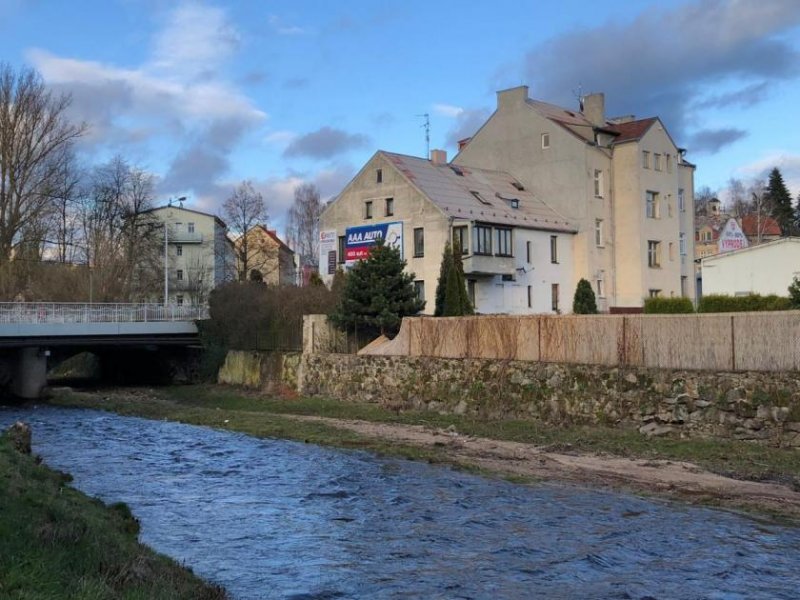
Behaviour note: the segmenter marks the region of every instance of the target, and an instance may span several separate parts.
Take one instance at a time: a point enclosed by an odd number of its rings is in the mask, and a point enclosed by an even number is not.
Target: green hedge
[[[692,302],[689,298],[665,298],[658,297],[654,298],[649,298],[645,299],[644,308],[644,313],[649,314],[667,314],[694,313],[694,308]]]
[[[731,296],[719,294],[704,295],[700,300],[698,307],[698,312],[705,313],[728,312],[771,311],[790,310],[792,306],[789,298],[775,295],[763,296],[759,294],[753,294],[745,296]]]

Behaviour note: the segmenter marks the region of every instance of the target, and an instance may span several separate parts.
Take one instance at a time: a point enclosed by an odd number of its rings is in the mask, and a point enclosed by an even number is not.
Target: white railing
[[[171,304],[166,306],[162,304],[104,303],[0,303],[0,324],[69,323],[143,322],[170,321],[191,321],[208,318],[208,307],[204,305],[196,306]]]

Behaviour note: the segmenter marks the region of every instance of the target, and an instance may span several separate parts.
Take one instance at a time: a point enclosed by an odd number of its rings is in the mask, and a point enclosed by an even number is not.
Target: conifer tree
[[[345,330],[356,330],[373,334],[395,335],[398,331],[403,317],[416,314],[424,308],[425,302],[418,299],[413,285],[414,275],[403,272],[407,262],[400,258],[399,249],[385,245],[380,240],[367,258],[356,263],[345,279],[341,300],[329,318],[338,327]]]
[[[448,241],[445,245],[441,261],[439,279],[438,277],[435,298],[435,305],[434,316],[444,316],[445,299],[448,276],[453,264],[453,254],[451,245]]]
[[[467,292],[463,268],[462,253],[460,244],[457,240],[453,242],[452,253],[452,265],[449,273],[447,277],[447,283],[445,291],[444,316],[454,316],[473,315],[474,311]]]
[[[770,203],[773,208],[773,216],[779,224],[783,235],[789,235],[792,230],[794,222],[794,213],[791,196],[785,184],[780,170],[776,167],[770,172],[767,193]]]
[[[573,302],[573,313],[578,314],[597,314],[597,308],[595,295],[590,283],[586,279],[582,279],[578,282]]]

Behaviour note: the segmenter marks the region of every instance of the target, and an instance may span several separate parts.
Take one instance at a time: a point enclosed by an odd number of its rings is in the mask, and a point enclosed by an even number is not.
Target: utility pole
[[[165,220],[164,225],[164,307],[166,308],[168,305],[168,295],[169,291],[168,284],[168,224]]]

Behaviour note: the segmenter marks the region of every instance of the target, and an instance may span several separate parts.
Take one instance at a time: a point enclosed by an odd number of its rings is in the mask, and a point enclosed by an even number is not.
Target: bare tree
[[[708,203],[713,199],[717,198],[717,193],[707,186],[704,186],[697,189],[694,194],[695,214],[697,216],[708,216]]]
[[[287,231],[290,242],[296,253],[300,256],[301,264],[318,266],[319,258],[319,221],[323,208],[320,198],[320,191],[314,184],[304,183],[294,189],[294,202],[288,213],[288,220]]]
[[[238,277],[240,281],[246,281],[251,268],[252,250],[248,233],[255,225],[262,225],[269,219],[262,195],[253,188],[252,184],[248,179],[241,182],[223,204],[223,211],[229,228],[237,237],[238,271]]]
[[[9,260],[24,231],[42,233],[37,221],[43,218],[49,203],[47,189],[67,158],[70,144],[86,131],[86,124],[70,124],[65,113],[71,101],[68,95],[55,96],[47,90],[38,72],[32,69],[23,69],[17,74],[7,63],[0,63],[0,263]]]

